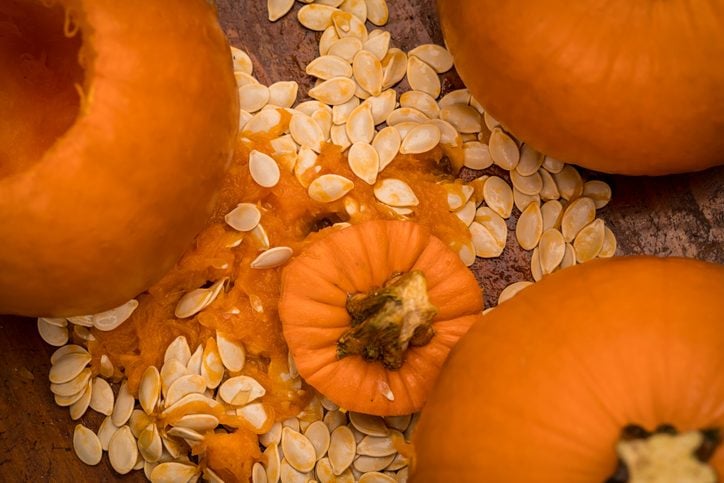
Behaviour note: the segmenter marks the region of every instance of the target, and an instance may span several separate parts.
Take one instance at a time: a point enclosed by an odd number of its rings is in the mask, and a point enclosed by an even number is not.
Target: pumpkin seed
[[[425,123],[414,128],[403,138],[400,148],[400,154],[416,154],[428,152],[439,144],[440,140],[440,131],[435,124]]]
[[[201,371],[201,367],[203,354],[203,348],[200,344],[191,356],[186,366],[187,370],[187,373],[200,375]]]
[[[251,481],[253,483],[268,483],[267,475],[266,471],[261,463],[257,462],[252,466],[252,470]]]
[[[83,353],[77,352],[69,352],[58,359],[52,366],[49,372],[49,379],[51,383],[58,384],[67,383],[79,375],[91,360],[91,356],[87,352]]]
[[[209,338],[205,346],[202,358],[201,375],[206,382],[206,386],[210,389],[215,389],[221,382],[224,372],[224,368],[217,346],[216,342],[213,338]]]
[[[294,111],[296,111],[311,117],[313,113],[321,109],[330,111],[333,109],[331,107],[319,101],[315,100],[308,100],[310,101],[305,101],[296,105]],[[293,115],[294,113],[290,113]]]
[[[330,432],[327,426],[322,421],[318,420],[311,423],[304,431],[304,435],[311,443],[315,450],[316,460],[318,460],[326,454],[330,444]]]
[[[416,122],[402,122],[392,127],[396,129],[402,140],[409,134],[409,132],[413,129],[420,125]]]
[[[353,434],[350,428],[346,426],[339,426],[331,432],[330,443],[328,454],[329,462],[335,475],[339,475],[351,465],[354,460],[356,451],[356,442]]]
[[[219,396],[227,403],[236,406],[241,406],[253,401],[263,396],[266,391],[256,380],[249,376],[241,376],[231,377],[222,383],[219,389]]]
[[[191,429],[183,427],[173,427],[166,431],[166,434],[170,437],[182,439],[191,446],[195,443],[203,441],[204,436],[197,432]]]
[[[402,207],[417,206],[419,201],[411,187],[403,181],[393,178],[387,178],[376,182],[373,192],[376,198],[381,202],[394,207]]]
[[[425,123],[430,119],[424,114],[416,109],[408,107],[404,107],[393,110],[387,117],[386,122],[390,127],[404,122]]]
[[[61,407],[72,407],[76,403],[85,397],[88,389],[91,384],[88,380],[83,387],[77,393],[66,396],[54,394],[54,400],[57,405]]]
[[[537,246],[533,251],[531,257],[531,273],[533,278],[536,282],[540,281],[543,277],[543,275],[540,260],[539,249]]]
[[[378,60],[382,61],[388,52],[391,38],[391,34],[386,31],[376,30],[371,32],[367,39],[363,44],[363,49],[373,54]],[[373,35],[374,32],[381,32],[377,35]]]
[[[540,195],[542,199],[547,200],[556,200],[560,198],[560,194],[557,186],[552,175],[548,171],[544,169],[540,169],[538,172],[541,178],[542,182],[542,186],[540,191]]]
[[[520,176],[532,176],[538,171],[543,162],[544,156],[529,145],[524,143],[520,150],[520,157],[515,169]]]
[[[441,74],[450,70],[453,66],[453,57],[444,47],[434,44],[424,44],[415,48],[408,52],[408,55],[416,57],[423,61],[434,69],[436,73]]]
[[[371,143],[374,137],[375,131],[375,125],[370,105],[366,103],[362,103],[350,112],[346,126],[347,135],[349,139],[353,144],[359,142]]]
[[[176,306],[175,313],[176,317],[180,319],[191,317],[200,312],[214,302],[229,279],[225,278],[214,283],[211,287],[193,290],[185,294],[179,301]],[[189,356],[179,362],[186,364],[191,353],[189,349]]]
[[[186,337],[182,336],[177,336],[168,346],[164,355],[164,363],[165,363],[172,359],[178,360],[182,365],[186,365],[191,355],[191,352]]]
[[[551,228],[544,231],[539,242],[539,255],[542,274],[550,274],[559,266],[562,261],[565,254],[566,244],[562,234],[556,228]]]
[[[324,81],[319,84],[308,91],[309,96],[319,101],[332,106],[346,103],[354,96],[357,85],[354,80],[347,77],[337,76]],[[295,136],[295,140],[300,144],[305,145],[298,141]]]
[[[134,437],[138,438],[143,431],[150,425],[154,423],[155,419],[151,416],[146,414],[143,410],[134,409],[128,421],[128,426],[129,426]]]
[[[565,163],[549,156],[545,156],[542,167],[552,174],[556,174],[561,172],[561,170],[565,167]]]
[[[160,373],[162,384],[161,389],[164,396],[166,395],[171,384],[180,377],[189,373],[185,365],[175,359],[171,359],[162,366]]]
[[[274,159],[268,155],[259,151],[253,150],[249,155],[249,169],[253,180],[259,185],[266,188],[272,188],[279,182],[280,176],[280,170],[278,165]]]
[[[474,188],[470,186],[459,183],[446,183],[442,185],[447,193],[447,201],[449,209],[452,211],[458,210],[466,204],[474,192]]]
[[[199,469],[195,465],[170,461],[162,463],[155,467],[151,473],[151,483],[165,483],[188,482],[192,481],[199,473]]]
[[[332,202],[340,199],[354,188],[354,183],[345,177],[333,174],[325,174],[313,180],[309,185],[308,190],[308,194],[311,199],[318,202],[325,203]]]
[[[108,450],[108,445],[111,438],[115,432],[119,429],[112,422],[111,416],[107,416],[102,422],[98,430],[97,436],[101,445],[102,450]]]
[[[223,479],[219,476],[212,470],[207,467],[203,469],[203,477],[205,482],[212,483],[224,483]],[[264,483],[268,483],[267,480],[264,480]],[[256,481],[252,483],[257,483]],[[149,478],[150,480],[150,475]]]
[[[149,424],[140,434],[138,438],[138,449],[145,461],[152,462],[157,462],[161,457],[163,450],[162,441],[157,428],[155,424]]]
[[[47,319],[41,318],[37,318],[37,329],[42,339],[51,346],[60,347],[66,345],[69,339],[69,335],[67,327],[60,326],[48,322]]]
[[[355,469],[363,473],[376,472],[381,471],[393,461],[395,455],[391,455],[383,457],[361,456],[356,458],[353,465]]]
[[[594,202],[596,209],[600,209],[606,206],[609,202],[611,198],[611,188],[607,183],[597,180],[591,180],[584,183],[582,195],[591,198]]]
[[[431,119],[439,117],[440,113],[440,108],[434,98],[425,92],[412,90],[404,93],[400,96],[400,104],[402,108],[411,108],[422,113],[426,117]]]
[[[524,250],[531,250],[536,247],[542,234],[542,229],[543,223],[541,211],[539,205],[531,202],[521,214],[516,225],[516,237],[519,244]]]
[[[407,79],[410,86],[413,90],[422,91],[436,98],[440,95],[441,87],[440,80],[435,70],[429,65],[415,56],[408,56],[407,61]]]
[[[91,376],[91,372],[90,368],[86,368],[81,371],[81,373],[69,381],[61,384],[57,384],[51,383],[50,388],[52,393],[57,396],[66,397],[70,397],[83,391],[86,387]]]
[[[569,200],[574,200],[583,194],[583,182],[579,173],[573,166],[565,165],[559,173],[552,174],[562,199]]]
[[[108,382],[98,376],[92,380],[91,398],[89,404],[90,408],[106,416],[111,415],[114,405],[114,394]]]
[[[511,181],[514,187],[522,193],[531,196],[538,195],[542,189],[543,183],[541,176],[536,171],[533,175],[527,176],[522,176],[514,169],[510,174]]]
[[[262,403],[258,402],[253,402],[242,407],[236,409],[236,415],[241,417],[247,421],[256,431],[261,431],[267,424],[269,417]]]
[[[486,181],[483,187],[484,199],[489,207],[503,218],[509,218],[512,212],[513,202],[513,192],[509,185],[501,178],[496,176],[490,176]]]
[[[239,342],[228,338],[217,331],[217,343],[218,349],[223,365],[231,372],[240,372],[244,366],[246,354],[244,346]]]
[[[346,414],[339,410],[331,410],[326,413],[323,419],[323,421],[330,431],[330,433],[334,431],[337,427],[343,426],[347,424],[347,418]]]
[[[468,105],[459,103],[445,106],[440,109],[440,119],[445,120],[455,127],[456,130],[461,133],[478,133],[481,129],[481,116],[475,109]]]
[[[560,227],[561,218],[563,211],[563,205],[557,200],[549,200],[542,205],[541,209],[543,220],[543,230],[545,231],[552,228],[556,228]]]
[[[608,227],[604,227],[604,238],[601,250],[599,251],[598,256],[600,258],[607,258],[611,257],[615,254],[617,246],[617,242],[614,234]]]
[[[408,59],[406,54],[398,48],[390,48],[386,56],[382,61],[383,71],[383,89],[389,88],[400,82],[405,77],[407,70]]]
[[[516,168],[520,158],[520,153],[517,145],[512,138],[500,128],[496,128],[492,130],[489,142],[490,153],[494,163],[502,168],[510,171]]]
[[[281,443],[284,457],[291,466],[297,470],[303,473],[309,472],[314,468],[316,460],[316,452],[312,443],[307,437],[288,427],[283,427]]]
[[[335,476],[334,472],[328,458],[325,457],[316,462],[315,471],[316,476],[321,483],[335,483],[341,480],[340,478]],[[354,482],[354,479],[351,480]]]
[[[97,435],[92,431],[81,424],[75,426],[73,437],[73,448],[76,455],[85,465],[93,466],[99,463],[102,457],[102,451],[101,443]]]
[[[475,220],[474,222],[469,225],[473,245],[475,249],[475,255],[482,258],[494,258],[499,256],[502,252],[505,246],[500,244],[489,230]]]
[[[455,215],[468,227],[475,219],[476,211],[476,206],[474,201],[468,201],[465,205],[454,212]]]
[[[469,104],[478,111],[481,115],[481,116],[484,114],[485,110],[481,103],[471,96]]]
[[[505,246],[507,239],[507,226],[503,218],[489,207],[482,206],[476,210],[475,221],[487,229],[492,236],[496,243],[496,245],[501,252]]]
[[[392,463],[386,467],[386,471],[396,471],[408,466],[409,462],[407,458],[399,453],[395,455]]]
[[[242,87],[246,85],[250,85],[259,84],[256,78],[251,75],[244,72],[236,71],[234,73],[237,89]],[[249,111],[245,111],[242,110],[240,111],[247,112]]]
[[[315,31],[323,31],[332,25],[332,15],[340,10],[333,7],[319,4],[310,4],[302,7],[297,13],[298,21],[306,28]]]
[[[368,33],[363,21],[348,12],[341,11],[337,11],[332,14],[332,22],[337,34],[340,38],[353,37],[358,39],[363,42],[367,40],[368,36]]]
[[[243,127],[242,132],[246,134],[251,134],[266,133],[270,132],[279,126],[282,121],[282,117],[279,111],[275,109],[271,109],[267,110],[262,110],[249,119]]]
[[[456,104],[467,105],[470,103],[471,97],[469,90],[465,88],[454,90],[449,92],[442,97],[439,102],[439,106],[441,109]]]
[[[75,344],[67,344],[55,350],[51,356],[50,361],[51,365],[54,365],[58,360],[66,355],[73,353],[82,354],[89,354],[83,347]]]
[[[321,130],[325,141],[329,139],[332,125],[332,114],[329,109],[321,109],[312,114],[312,118],[317,124]]]
[[[352,67],[354,78],[359,85],[373,96],[377,96],[381,94],[382,90],[383,74],[383,69],[380,61],[375,55],[368,51],[364,50],[360,50],[354,55]]]
[[[87,342],[96,340],[95,338],[89,329],[86,327],[78,325],[73,325],[73,335],[82,340]]]
[[[216,416],[209,414],[188,414],[175,421],[174,426],[177,427],[181,427],[193,430],[197,432],[202,433],[209,431],[217,427],[220,422]]]
[[[298,90],[298,83],[294,81],[279,81],[269,86],[269,98],[268,103],[279,107],[290,108],[296,101]]]
[[[593,221],[595,217],[595,203],[589,198],[585,197],[581,197],[576,199],[568,205],[563,214],[561,220],[561,231],[564,237],[567,242],[572,242],[581,229]]]
[[[128,421],[134,408],[135,403],[135,399],[130,393],[127,386],[127,382],[123,380],[116,397],[116,402],[111,415],[112,421],[115,426],[120,428]]]
[[[365,0],[344,0],[340,5],[340,10],[351,14],[358,18],[362,23],[366,22],[367,18],[367,8]]]
[[[331,55],[324,55],[314,59],[314,60],[307,65],[305,72],[310,75],[320,79],[327,80],[337,77],[352,77],[353,73],[352,68],[347,61],[339,57]]]
[[[325,29],[322,34],[319,41],[319,47],[320,57],[328,54],[331,45],[334,41],[339,40],[334,26],[331,25]]]
[[[263,456],[265,459],[265,467],[269,483],[276,483],[280,477],[280,457],[277,443],[273,444],[264,449]]]
[[[286,15],[291,9],[294,4],[294,0],[267,0],[267,7],[268,17],[269,21],[274,22],[279,19]]]
[[[311,148],[303,147],[299,149],[294,169],[294,174],[300,184],[304,187],[308,187],[318,170],[321,169],[317,164],[318,156]],[[268,248],[268,239],[267,244],[266,248]]]
[[[236,72],[242,72],[248,75],[252,75],[253,71],[253,65],[250,58],[246,52],[238,48],[231,46],[230,49],[232,56],[232,60],[233,70]]]
[[[206,389],[206,381],[202,376],[194,374],[188,374],[178,378],[169,386],[164,404],[167,407],[171,406],[189,394],[203,394]]]
[[[388,8],[386,0],[365,0],[367,9],[367,19],[373,24],[377,26],[383,26],[388,22],[389,14]]]
[[[203,394],[193,393],[185,396],[175,403],[163,410],[160,416],[162,420],[173,414],[183,413],[187,408],[189,406],[193,408],[194,414],[208,412],[213,412],[219,405],[219,403]],[[200,408],[199,406],[205,406],[204,408]]]
[[[409,467],[405,467],[398,471],[397,470],[396,478],[398,482],[399,483],[407,483],[408,479],[408,473]]]
[[[486,169],[493,164],[488,145],[482,143],[477,141],[471,141],[463,143],[464,166],[471,169],[478,170]]]
[[[378,173],[380,169],[380,162],[378,153],[372,145],[365,142],[355,142],[350,148],[348,156],[348,163],[353,173],[368,184],[373,185],[376,181]]]
[[[336,145],[341,147],[343,151],[350,147],[351,143],[347,135],[346,129],[346,125],[334,125],[331,129],[330,134],[331,138],[331,142]]]
[[[107,379],[111,378],[114,374],[114,368],[112,363],[107,355],[103,354],[100,359],[100,375]]]
[[[498,300],[498,305],[499,305],[515,296],[521,291],[529,286],[533,285],[533,282],[527,281],[520,281],[507,285],[500,294]]]
[[[250,113],[256,112],[260,110],[269,102],[270,96],[269,88],[261,84],[254,84],[250,83],[242,86],[239,89],[239,102],[240,108]]]
[[[283,458],[280,463],[280,477],[282,482],[287,483],[308,483],[311,478],[311,473],[304,473],[300,472],[293,468],[285,458]]]
[[[389,430],[386,426],[383,417],[351,411],[348,414],[349,420],[353,427],[365,435],[383,437],[389,435]]]
[[[379,172],[382,172],[394,159],[398,154],[401,144],[401,139],[398,130],[390,125],[377,132],[373,140],[372,145],[378,154],[379,162]]]
[[[346,123],[349,117],[349,115],[355,108],[359,106],[360,102],[358,98],[354,97],[345,103],[332,107],[333,124],[338,125],[342,125]]]
[[[122,475],[128,473],[132,470],[136,463],[138,452],[137,445],[129,427],[124,425],[114,433],[109,442],[108,449],[108,455],[111,466],[116,472]]]
[[[517,189],[518,188],[513,188],[513,192],[514,204],[521,212],[525,210],[529,204],[534,203],[540,205],[540,197],[538,194],[534,195],[530,195],[524,194]]]
[[[578,263],[583,263],[597,257],[603,246],[605,235],[605,229],[603,220],[597,219],[592,222],[580,230],[573,241],[573,245]]]
[[[261,212],[254,203],[241,203],[225,216],[225,222],[237,231],[245,232],[250,231],[257,226],[261,219]]]
[[[391,89],[387,89],[378,96],[372,96],[363,101],[370,106],[374,124],[376,125],[386,121],[387,118],[394,109],[397,100],[395,91]]]
[[[376,457],[383,457],[396,454],[397,452],[391,435],[383,437],[366,436],[357,444],[357,454],[362,455]],[[398,437],[403,439],[402,433],[397,433]]]
[[[132,314],[139,305],[139,301],[133,299],[112,309],[93,315],[92,319],[94,327],[102,331],[110,331],[116,328],[129,319]]]
[[[488,129],[491,133],[496,128],[501,126],[500,122],[495,119],[487,110],[483,114],[483,119],[484,123]]]
[[[250,232],[250,237],[253,241],[256,247],[263,250],[270,248],[270,242],[266,231],[261,223]]]
[[[354,57],[363,47],[363,43],[359,38],[353,37],[347,37],[343,38],[338,38],[330,43],[327,55],[334,55],[341,58],[351,64],[353,61]],[[354,90],[358,86],[354,83]]]

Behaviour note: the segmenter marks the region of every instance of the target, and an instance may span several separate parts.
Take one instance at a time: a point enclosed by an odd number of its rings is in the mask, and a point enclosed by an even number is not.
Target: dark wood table
[[[75,422],[71,421],[67,410],[54,405],[48,382],[49,356],[54,351],[39,338],[34,320],[0,316],[0,481],[41,481],[64,482],[106,481],[144,481],[143,474],[138,472],[122,477],[112,471],[105,456],[97,467],[87,467],[74,456],[71,440]],[[612,185],[614,195],[611,204],[599,212],[617,236],[620,255],[639,254],[692,257],[724,264],[724,166],[699,173],[655,178],[634,178],[594,174]],[[317,34],[300,28],[293,13],[272,25],[266,19],[266,2],[254,0],[217,0],[221,21],[232,44],[245,49],[253,59],[256,77],[265,85],[280,80],[298,80],[301,92],[306,92],[313,82],[303,74],[305,65],[317,55]],[[399,47],[408,50],[424,42],[443,42],[432,0],[390,0],[390,22],[387,27]],[[530,279],[529,254],[516,247],[509,236],[509,246],[500,259],[477,261],[474,268],[485,290],[488,303],[495,301],[500,290],[513,281]],[[444,89],[460,88],[461,82],[454,73],[445,75]],[[98,415],[90,411],[81,421],[94,428],[101,422]]]

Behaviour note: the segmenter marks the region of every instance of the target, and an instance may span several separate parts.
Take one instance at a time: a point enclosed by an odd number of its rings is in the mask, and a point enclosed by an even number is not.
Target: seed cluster
[[[385,170],[401,156],[423,154],[439,148],[456,171],[464,167],[478,175],[469,181],[440,181],[449,211],[467,227],[469,236],[456,249],[465,264],[502,255],[508,240],[507,220],[519,209],[514,239],[523,249],[531,251],[531,273],[535,282],[554,271],[598,257],[614,256],[617,239],[595,212],[610,202],[611,188],[600,180],[584,181],[577,170],[520,142],[473,98],[466,88],[443,93],[439,75],[453,68],[453,56],[441,46],[426,43],[407,52],[393,46],[390,33],[380,28],[367,32],[366,21],[381,28],[389,17],[386,0],[307,0],[296,16],[304,27],[320,32],[318,57],[306,65],[306,73],[318,80],[307,94],[310,99],[298,102],[298,83],[283,81],[265,87],[254,78],[252,62],[244,50],[231,48],[240,101],[240,140],[249,148],[248,175],[261,189],[274,190],[287,172],[305,189],[310,199],[322,204],[341,201],[350,219],[366,209],[352,196],[359,185],[371,188],[375,200],[396,218],[411,219],[424,207],[418,185],[387,175]],[[97,465],[106,450],[112,468],[121,475],[142,468],[150,481],[223,481],[204,461],[204,455],[194,456],[209,432],[254,428],[264,455],[252,468],[253,482],[339,481],[387,482],[407,480],[407,459],[396,451],[395,440],[409,440],[417,418],[413,415],[385,418],[348,412],[317,393],[298,416],[277,422],[264,405],[266,390],[259,381],[243,373],[247,353],[244,344],[219,332],[192,351],[185,337],[177,337],[167,348],[161,369],[151,366],[144,371],[136,398],[129,392],[126,380],[107,355],[101,355],[98,375],[89,366],[92,357],[82,345],[68,343],[71,333],[79,344],[94,339],[90,329],[112,330],[128,319],[139,304],[135,299],[117,308],[100,314],[59,319],[38,318],[38,330],[45,341],[60,348],[52,355],[49,378],[56,403],[69,409],[73,421],[81,418],[89,408],[107,416],[96,432],[77,424],[72,445],[81,462]],[[253,200],[238,204],[223,218],[233,234],[226,246],[233,249],[247,239],[260,249],[248,268],[262,270],[283,266],[294,253],[289,246],[273,246],[263,225],[266,210]],[[214,303],[230,282],[225,276],[210,285],[187,291],[178,301],[174,313],[177,319],[191,319]],[[327,145],[338,145],[353,176],[323,171],[320,160]],[[268,0],[269,19],[274,22],[291,10],[295,0]],[[285,380],[292,392],[303,387],[290,356]],[[499,296],[500,304],[534,282],[511,283]],[[270,151],[254,144],[254,136],[271,134]],[[480,172],[494,166],[507,172],[506,176]],[[411,89],[398,96],[399,83],[405,78]],[[248,297],[255,312],[265,311],[260,301]]]

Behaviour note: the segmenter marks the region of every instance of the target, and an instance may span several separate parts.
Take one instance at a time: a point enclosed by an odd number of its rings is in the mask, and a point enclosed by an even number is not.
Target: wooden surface
[[[39,338],[33,320],[0,316],[0,481],[47,481],[56,482],[115,481],[144,481],[143,474],[138,472],[122,477],[112,472],[105,456],[98,466],[89,468],[74,457],[71,444],[73,427],[67,409],[57,407],[53,402],[47,378],[51,348]],[[645,254],[693,257],[724,264],[724,168],[717,168],[702,173],[658,178],[632,178],[586,174],[609,182],[613,189],[613,202],[599,213],[618,237],[619,254]],[[218,0],[221,22],[232,44],[245,49],[254,60],[256,77],[263,83],[294,79],[300,82],[300,93],[311,85],[311,80],[303,75],[304,66],[317,55],[317,34],[302,29],[292,14],[272,25],[266,19],[265,2],[258,0]],[[392,32],[394,42],[406,51],[421,43],[442,41],[432,0],[395,0],[390,2],[391,22],[386,28]],[[529,254],[517,248],[509,236],[509,246],[501,258],[476,262],[474,268],[485,290],[488,303],[495,300],[501,288],[513,281],[529,279]],[[102,418],[90,411],[81,419],[84,424],[96,429]],[[462,85],[453,72],[445,75],[444,89],[448,90]]]

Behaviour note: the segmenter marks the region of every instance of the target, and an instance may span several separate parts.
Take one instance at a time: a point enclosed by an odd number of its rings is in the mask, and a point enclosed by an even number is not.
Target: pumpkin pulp
[[[438,310],[429,302],[425,276],[421,271],[414,270],[407,273],[398,275],[389,280],[384,287],[367,294],[354,294],[349,297],[346,307],[351,317],[352,327],[340,337],[337,346],[337,358],[342,358],[349,355],[358,354],[368,361],[381,361],[385,368],[395,370],[402,366],[407,346],[421,346],[426,344],[432,339],[434,332],[431,323]]]
[[[40,2],[33,2],[10,0],[0,6],[0,75],[0,178],[19,172],[38,162],[55,141],[69,129],[79,114],[80,100],[78,86],[83,84],[84,72],[78,60],[82,42],[80,33],[73,32],[68,15],[62,6],[47,7]]]

